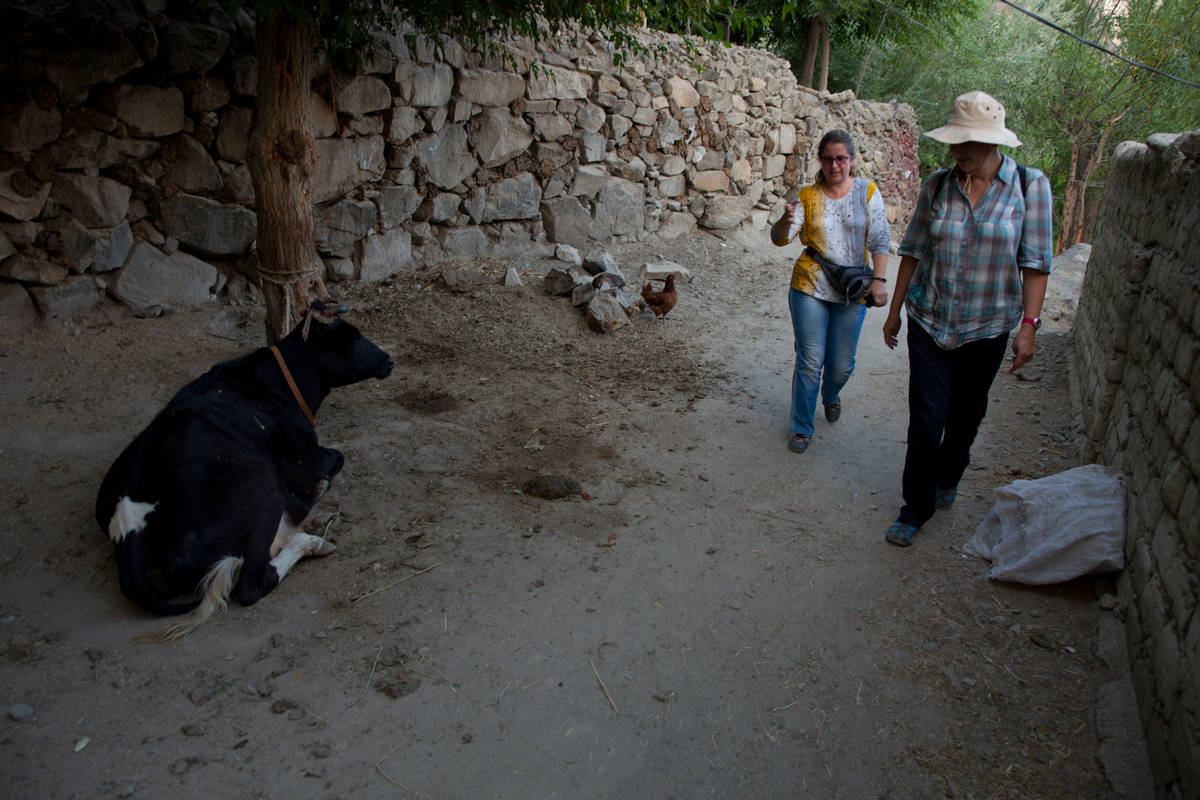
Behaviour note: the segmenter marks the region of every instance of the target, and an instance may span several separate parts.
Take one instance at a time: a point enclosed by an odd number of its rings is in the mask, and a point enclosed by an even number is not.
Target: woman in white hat
[[[886,533],[887,541],[900,546],[910,545],[916,532],[936,510],[951,508],[969,459],[969,450],[986,412],[988,392],[1004,358],[1012,330],[1012,371],[1031,360],[1051,262],[1051,193],[1048,178],[1038,170],[1020,167],[998,149],[1000,145],[1018,147],[1021,143],[1005,125],[1005,108],[987,93],[974,91],[958,96],[946,124],[925,134],[948,145],[956,166],[936,172],[926,180],[899,251],[901,262],[883,336],[888,348],[895,348],[901,326],[901,305],[907,307],[910,372],[908,444],[902,480],[904,505]]]

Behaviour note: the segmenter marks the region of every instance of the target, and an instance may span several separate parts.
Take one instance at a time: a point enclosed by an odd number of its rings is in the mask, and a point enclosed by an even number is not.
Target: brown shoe
[[[824,407],[824,412],[826,420],[830,423],[835,423],[840,419],[842,408],[839,400],[832,404]]]
[[[798,453],[802,453],[806,451],[812,439],[812,435],[796,434],[790,439],[788,446],[791,451]]]

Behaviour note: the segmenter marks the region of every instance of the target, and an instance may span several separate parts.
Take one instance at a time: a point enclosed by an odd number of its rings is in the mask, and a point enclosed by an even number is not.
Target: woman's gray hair
[[[845,147],[851,159],[849,174],[852,177],[856,176],[857,172],[853,159],[856,153],[856,147],[853,139],[847,131],[840,129],[832,129],[822,136],[818,145],[818,160],[829,144],[840,143]],[[820,184],[824,183],[826,178],[823,169],[819,168],[815,177],[815,183]]]

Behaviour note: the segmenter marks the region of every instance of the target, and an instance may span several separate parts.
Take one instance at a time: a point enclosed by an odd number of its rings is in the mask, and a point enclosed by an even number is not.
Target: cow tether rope
[[[307,404],[301,394],[291,374],[287,367],[283,357],[277,346],[273,345],[269,348],[273,354],[292,393],[300,408],[311,425],[315,427],[321,424],[314,417]]]

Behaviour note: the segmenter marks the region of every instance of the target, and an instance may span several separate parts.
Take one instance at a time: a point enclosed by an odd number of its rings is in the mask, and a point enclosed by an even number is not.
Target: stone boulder
[[[0,117],[0,149],[12,152],[21,152],[35,150],[57,139],[62,129],[62,114],[55,108],[43,109],[32,101],[28,101],[16,111]]]
[[[0,263],[0,278],[37,286],[50,286],[62,282],[69,274],[67,269],[51,262],[21,254],[9,257]]]
[[[126,125],[132,135],[153,138],[173,135],[183,130],[186,118],[183,93],[173,85],[163,88],[143,85],[123,84],[114,88],[105,98],[105,103],[110,113]]]
[[[243,163],[246,159],[247,147],[253,124],[253,113],[252,109],[241,107],[228,108],[221,114],[216,139],[217,152],[222,159],[235,163]]]
[[[208,257],[219,258],[233,257],[246,254],[257,234],[257,216],[253,211],[238,205],[220,203],[205,197],[182,194],[161,203],[160,216],[166,234],[174,237],[185,247]]]
[[[19,284],[15,283],[0,282],[0,339],[8,339],[26,331],[37,321],[37,312],[33,301],[27,290]]]
[[[526,172],[490,185],[487,189],[487,196],[483,214],[483,222],[491,222],[500,220],[531,219],[538,215],[542,197],[542,188],[531,173]]]
[[[152,245],[144,242],[137,245],[110,288],[114,296],[135,311],[142,311],[154,308],[172,309],[198,306],[215,300],[213,293],[219,278],[218,272],[212,265],[178,250],[169,257]]]
[[[528,125],[521,119],[512,115],[507,109],[493,108],[479,115],[473,123],[474,133],[471,137],[471,141],[484,167],[493,167],[505,163],[526,150],[533,141],[533,136]]]
[[[453,268],[442,271],[441,275],[442,281],[449,289],[459,292],[467,292],[482,287],[490,282],[482,270],[469,268]]]
[[[522,77],[511,72],[505,72],[482,69],[464,69],[459,74],[457,88],[457,92],[460,97],[476,105],[487,106],[507,107],[525,94],[526,84]]]
[[[357,187],[381,178],[386,169],[385,144],[382,135],[341,139],[321,139],[316,142],[318,161],[312,180],[314,202],[321,203],[344,196]]]
[[[369,75],[361,75],[346,81],[338,89],[335,95],[335,106],[339,112],[356,116],[360,116],[390,108],[392,104],[391,92],[386,83],[379,78]]]
[[[74,107],[85,101],[92,86],[112,83],[144,65],[140,55],[128,42],[122,42],[120,46],[113,49],[79,48],[56,54],[54,58],[47,61],[45,68],[45,77],[57,87],[65,104]]]
[[[749,217],[752,205],[747,196],[714,195],[708,198],[704,208],[704,212],[699,221],[700,226],[712,230],[730,230],[736,228]]]
[[[99,304],[102,298],[102,291],[97,287],[93,278],[89,276],[78,276],[68,278],[61,283],[51,287],[36,287],[29,290],[35,304],[42,317],[46,319],[64,319],[72,317]]]
[[[70,210],[74,217],[88,227],[113,227],[125,220],[132,192],[130,187],[108,178],[68,172],[59,172],[54,178],[51,196],[64,207]]]
[[[451,125],[438,132],[422,138],[417,144],[417,162],[425,171],[431,181],[438,186],[447,189],[453,189],[479,169],[479,163],[471,153],[465,128],[460,125]]]
[[[164,147],[163,153],[165,161],[170,165],[165,178],[187,193],[215,193],[223,187],[223,176],[205,147],[191,135],[180,134]]]
[[[380,227],[385,230],[398,226],[408,221],[422,202],[422,197],[413,186],[386,186],[381,188],[379,193],[375,200],[379,210],[378,218]]]
[[[323,254],[344,258],[348,258],[353,255],[356,243],[367,236],[375,226],[378,215],[378,210],[375,204],[369,201],[359,201],[346,199],[329,205],[318,206],[315,211],[315,240],[318,251]]]
[[[397,229],[383,233],[371,235],[362,240],[361,249],[360,280],[372,282],[381,281],[403,270],[412,260],[412,242],[411,235],[408,231]]]
[[[0,172],[0,215],[19,221],[31,221],[40,215],[50,194],[52,187],[51,183],[45,183],[35,192],[28,196],[18,191],[12,184],[13,177],[18,173],[24,173],[23,169]]]
[[[594,209],[591,236],[602,241],[614,235],[637,235],[643,232],[645,224],[645,194],[642,186],[619,178],[610,178],[605,187],[598,195]]]
[[[531,100],[550,99],[559,100],[586,99],[592,87],[592,79],[587,74],[564,68],[546,64],[539,64],[536,70],[531,71],[526,90],[527,97]]]
[[[190,113],[199,113],[207,111],[214,111],[222,108],[230,102],[231,93],[225,82],[218,78],[210,76],[202,76],[186,83],[184,88],[188,107]]]
[[[204,75],[210,71],[222,60],[229,43],[229,33],[209,25],[171,20],[161,32],[159,49],[160,59],[168,73],[173,75],[186,74]]]
[[[584,247],[588,240],[591,227],[591,217],[576,197],[558,197],[542,203],[541,210],[542,224],[547,236],[551,242],[568,244],[578,248]]]
[[[454,74],[452,68],[444,64],[422,65],[412,61],[404,61],[397,66],[394,77],[399,89],[401,98],[406,104],[418,107],[443,107],[450,101],[454,84]]]
[[[131,226],[127,220],[116,227],[94,231],[96,238],[96,246],[93,267],[94,271],[98,273],[111,271],[122,267],[132,248],[134,242]]]
[[[436,234],[438,243],[447,258],[470,258],[480,256],[491,251],[491,242],[485,233],[477,227],[455,228],[442,227],[438,229]]]
[[[402,143],[412,137],[425,130],[426,122],[415,108],[403,106],[393,108],[390,121],[385,128],[387,141],[391,143]]]
[[[629,324],[629,318],[623,306],[612,292],[596,292],[588,302],[586,313],[588,328],[597,333],[611,333]]]
[[[666,90],[668,99],[679,108],[692,108],[700,105],[700,96],[694,85],[683,77],[672,77],[667,80]]]

